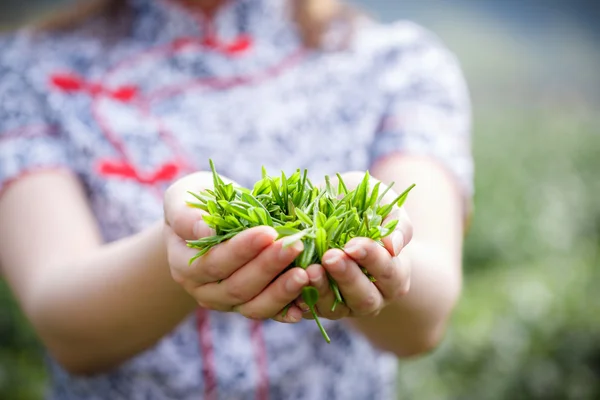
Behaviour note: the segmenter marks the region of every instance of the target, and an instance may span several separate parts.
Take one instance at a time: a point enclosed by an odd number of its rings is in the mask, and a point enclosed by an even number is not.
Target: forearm
[[[457,261],[447,257],[444,253],[424,244],[413,241],[405,249],[400,257],[402,261],[410,263],[412,271],[410,289],[407,295],[387,307],[376,317],[347,319],[350,324],[364,334],[375,345],[384,350],[393,352],[400,357],[409,357],[426,352],[434,348],[442,338],[446,324],[459,297],[461,286],[461,276],[457,271],[461,269],[456,265]]]
[[[74,372],[89,373],[112,367],[151,346],[176,326],[194,308],[195,303],[170,276],[165,247],[162,238],[162,224],[157,224],[141,233],[101,247],[82,258],[44,267],[30,287],[24,308],[48,348],[63,365]]]

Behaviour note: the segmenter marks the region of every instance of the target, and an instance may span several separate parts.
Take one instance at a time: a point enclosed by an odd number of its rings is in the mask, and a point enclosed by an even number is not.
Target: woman
[[[24,30],[3,39],[0,60],[0,261],[3,273],[48,350],[52,375],[50,399],[382,399],[395,397],[396,359],[426,353],[438,344],[460,292],[462,235],[471,197],[472,171],[469,141],[470,118],[467,92],[456,59],[429,33],[408,21],[386,26],[369,22],[332,0],[104,0],[83,14],[39,30]],[[300,243],[284,250],[270,227],[254,228],[219,246],[191,266],[186,265],[194,251],[185,247],[185,240],[210,235],[198,212],[184,205],[186,191],[210,187],[206,159],[212,158],[222,174],[242,185],[251,185],[260,175],[261,165],[273,173],[307,167],[314,180],[341,171],[351,186],[365,169],[384,182],[395,181],[400,188],[417,183],[404,209],[395,211],[402,222],[383,248],[366,239],[356,238],[343,250],[330,250],[320,265],[290,271],[271,282],[302,250]],[[333,342],[327,345],[300,302],[283,317],[281,311],[308,284],[322,293],[318,308]],[[332,296],[324,280],[326,272],[336,279],[348,305],[329,313]],[[378,279],[374,285],[360,273],[362,266]]]

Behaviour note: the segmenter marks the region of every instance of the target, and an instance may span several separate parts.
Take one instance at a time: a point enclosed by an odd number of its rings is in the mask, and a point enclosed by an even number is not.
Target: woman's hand
[[[284,249],[281,240],[276,241],[277,233],[273,228],[264,226],[253,228],[242,232],[231,239],[214,247],[206,254],[189,265],[189,261],[198,251],[187,247],[186,240],[194,240],[214,234],[202,219],[203,211],[188,206],[185,200],[191,200],[187,191],[195,192],[212,187],[212,177],[209,173],[199,172],[185,177],[173,184],[165,193],[165,237],[172,277],[178,283],[204,308],[226,312],[237,312],[250,319],[267,319],[272,318],[281,322],[296,322],[302,319],[302,311],[297,307],[292,305],[283,318],[282,310],[300,295],[303,287],[309,284],[308,272],[299,268],[294,268],[279,276],[282,272],[303,250],[302,243],[298,242]]]
[[[337,249],[328,250],[323,257],[323,265],[312,265],[306,270],[311,283],[319,292],[319,299],[316,308],[319,315],[328,319],[338,319],[346,317],[376,316],[385,307],[408,293],[410,285],[410,267],[407,262],[399,257],[401,250],[412,240],[412,225],[404,209],[395,207],[383,223],[396,219],[400,221],[391,235],[383,239],[384,247],[369,238],[355,238],[349,241],[343,250]],[[336,281],[345,303],[336,305],[335,311],[331,311],[335,298],[334,293],[330,287],[327,274]],[[363,173],[350,173],[342,176],[347,186],[351,190],[359,184],[364,175]],[[306,305],[299,301],[299,306],[304,312],[304,318],[312,318]],[[382,201],[392,201],[397,195],[391,189]],[[372,283],[362,269],[366,270],[376,281]]]

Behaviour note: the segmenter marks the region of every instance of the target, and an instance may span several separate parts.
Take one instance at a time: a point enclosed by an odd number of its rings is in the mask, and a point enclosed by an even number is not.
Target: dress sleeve
[[[371,149],[371,165],[383,157],[396,153],[411,154],[429,156],[445,168],[459,186],[464,197],[466,216],[470,215],[473,190],[473,163],[471,149],[471,106],[468,92],[461,69],[454,55],[434,36],[423,28],[411,23],[399,23],[393,27],[391,35],[396,43],[380,60],[383,65],[379,80],[385,99],[385,109]]]
[[[55,120],[51,117],[42,95],[34,90],[21,73],[13,69],[0,64],[0,194],[13,181],[26,174],[38,171],[52,169],[71,170],[67,142]]]

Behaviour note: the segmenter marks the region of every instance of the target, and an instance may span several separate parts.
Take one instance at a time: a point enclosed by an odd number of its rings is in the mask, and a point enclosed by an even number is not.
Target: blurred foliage
[[[441,7],[421,7],[439,13],[443,21],[428,23],[458,54],[465,68],[474,99],[474,151],[476,163],[476,191],[474,220],[466,240],[464,294],[442,345],[432,354],[415,361],[401,363],[399,378],[399,398],[413,400],[487,400],[600,399],[600,297],[596,288],[600,278],[600,120],[598,108],[581,93],[597,93],[598,54],[583,38],[574,34],[578,24],[565,25],[550,36],[545,31],[546,42],[529,42],[501,28],[500,23],[472,16],[461,20],[454,3],[434,2]],[[0,282],[0,399],[21,400],[39,399],[46,379],[39,345],[29,325],[18,310],[8,288]],[[397,2],[376,0],[391,7]],[[401,4],[418,4],[407,0]]]
[[[600,118],[589,110],[545,106],[539,110],[534,107],[520,110],[492,109],[480,113],[476,128],[475,153],[478,166],[476,205],[476,216],[466,243],[465,262],[466,275],[464,293],[445,340],[436,352],[415,362],[402,362],[399,377],[399,399],[440,399],[489,400],[512,399],[600,399],[600,298],[597,287],[600,276],[600,181],[596,176],[600,168],[600,140],[598,133]]]
[[[30,325],[20,311],[6,283],[0,280],[0,399],[13,400],[29,400],[40,399],[43,393],[46,380],[45,371],[41,356],[42,352],[41,347]]]

